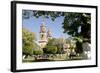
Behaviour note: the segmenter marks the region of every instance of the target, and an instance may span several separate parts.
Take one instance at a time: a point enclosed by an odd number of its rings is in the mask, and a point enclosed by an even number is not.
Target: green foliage
[[[75,49],[76,48],[76,44],[71,43],[70,45],[70,49]]]
[[[58,39],[54,38],[52,39],[50,39],[47,44],[47,46],[56,46],[57,48],[57,53],[60,53],[58,54],[62,53],[63,49],[63,44],[66,42],[62,40],[64,39],[60,38]]]
[[[57,47],[55,46],[45,46],[47,47],[43,48],[44,53],[49,54],[56,54],[57,52]]]
[[[43,16],[45,18],[50,18],[54,21],[56,18],[61,16],[64,17],[64,22],[63,20],[62,26],[64,30],[64,33],[69,33],[67,34],[74,36],[72,37],[77,37],[82,36],[83,38],[87,38],[89,41],[91,37],[90,33],[91,34],[90,30],[91,32],[91,14],[89,13],[82,13],[68,12],[60,12],[46,11],[25,11],[24,9],[23,14],[24,17],[27,16],[25,17],[29,16],[27,17],[34,16],[37,18],[41,16]],[[79,29],[80,27],[80,31],[79,33]]]
[[[66,15],[63,23],[64,32],[66,33],[67,31],[68,34],[74,36],[72,37],[76,37],[83,36],[81,37],[86,38],[90,39],[90,32],[91,28],[90,30],[91,26],[91,17],[90,19],[91,15],[87,13],[68,13],[67,17]],[[80,33],[79,30],[79,26],[80,28]]]
[[[82,42],[78,41],[76,43],[76,50],[75,48],[76,53],[83,53]]]
[[[74,37],[75,42],[76,40],[76,45],[75,49],[76,53],[83,53],[83,46],[82,48],[83,38],[81,37]]]
[[[81,42],[83,42],[83,38],[81,37],[74,37],[74,40]]]
[[[36,40],[35,33],[34,33],[30,31],[25,28],[22,28],[22,35],[23,39],[22,37],[23,41],[28,42],[33,42],[33,40]]]
[[[61,46],[64,45],[62,44],[66,42],[61,38],[57,39],[58,38],[52,38],[54,39],[50,39],[47,44],[48,45],[60,46],[59,45]]]
[[[49,46],[56,45],[58,42],[56,38],[52,38],[54,39],[50,39],[47,44]]]
[[[31,32],[28,30],[24,28],[22,30],[22,35],[23,47],[22,46],[23,50],[22,48],[23,54],[28,55],[32,55],[33,53],[33,48],[36,48],[36,44],[35,44],[34,40],[36,40],[35,35],[33,32]]]
[[[32,47],[32,44],[26,43],[23,44],[23,50],[22,48],[23,54],[28,55],[32,55],[33,54],[32,49],[33,45]]]
[[[37,49],[39,50],[33,50],[33,54],[36,55],[42,55],[43,54],[43,50],[41,49]]]
[[[68,12],[60,12],[46,11],[31,11],[29,12],[23,13],[23,15],[26,14],[25,16],[27,16],[27,14],[30,18],[30,14],[29,16],[28,13],[31,14],[32,12],[32,16],[36,16],[34,17],[39,18],[41,16],[43,16],[45,18],[52,18],[50,19],[54,21],[56,18],[61,16],[64,17],[64,20],[62,24],[62,28],[64,29],[64,33],[67,33],[73,37],[74,37],[78,38],[76,42],[76,48],[78,49],[75,51],[81,53],[82,51],[82,41],[83,43],[84,39],[88,39],[86,40],[91,43],[91,14],[89,13],[82,13]],[[50,40],[47,45],[55,45],[53,46],[57,45],[56,46],[63,44],[60,42],[59,44],[59,41],[55,39],[51,40]]]
[[[63,47],[62,45],[57,45],[57,53],[60,54],[62,53]]]

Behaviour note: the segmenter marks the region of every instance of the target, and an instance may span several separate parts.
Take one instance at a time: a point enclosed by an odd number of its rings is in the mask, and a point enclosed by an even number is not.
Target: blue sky
[[[37,37],[38,40],[39,38],[40,27],[43,21],[44,23],[45,21],[45,24],[48,31],[48,28],[51,29],[52,35],[55,39],[56,38],[67,37],[65,38],[70,37],[68,35],[63,33],[63,31],[64,31],[62,27],[62,23],[64,19],[65,18],[61,16],[55,19],[55,21],[52,21],[51,18],[46,19],[48,18],[43,19],[45,18],[41,16],[38,18],[36,18],[33,16],[28,19],[23,19],[22,23],[23,22],[22,24],[24,28],[26,28],[31,31],[35,33]]]

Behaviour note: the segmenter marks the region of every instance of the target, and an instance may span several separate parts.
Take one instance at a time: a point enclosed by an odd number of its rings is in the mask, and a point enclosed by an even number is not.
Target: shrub
[[[42,55],[43,54],[43,50],[41,49],[42,50],[39,49],[37,50],[33,50],[33,55]]]
[[[49,54],[56,54],[57,52],[57,47],[55,46],[45,46],[47,47],[43,48],[44,53]]]
[[[63,49],[64,48],[60,45],[58,45],[57,48],[57,53],[60,54],[62,53]]]

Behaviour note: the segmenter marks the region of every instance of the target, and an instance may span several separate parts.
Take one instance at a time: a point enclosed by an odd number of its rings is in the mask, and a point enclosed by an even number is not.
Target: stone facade
[[[47,32],[46,27],[46,26],[44,22],[43,22],[40,27],[40,30],[39,35],[40,33],[40,38],[39,43],[41,48],[44,48],[47,43],[49,39],[52,39],[52,33],[50,29],[49,28]]]

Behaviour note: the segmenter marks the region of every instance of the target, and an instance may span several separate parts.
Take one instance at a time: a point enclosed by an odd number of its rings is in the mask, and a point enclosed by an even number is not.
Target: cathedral
[[[52,39],[52,34],[50,29],[47,30],[46,27],[45,23],[43,22],[40,27],[40,33],[39,31],[40,37],[39,44],[41,48],[44,48],[47,43],[49,39]]]
[[[39,38],[40,38],[38,42],[40,47],[40,48],[44,48],[48,42],[48,40],[53,38],[52,35],[52,33],[50,29],[47,30],[46,28],[47,28],[44,22],[43,22],[40,27],[40,30],[39,35],[40,33]],[[70,45],[66,43],[66,41],[62,36],[60,39],[59,37],[59,42],[62,42],[63,44],[63,51],[64,53],[69,52],[69,49],[66,49],[70,47]]]

